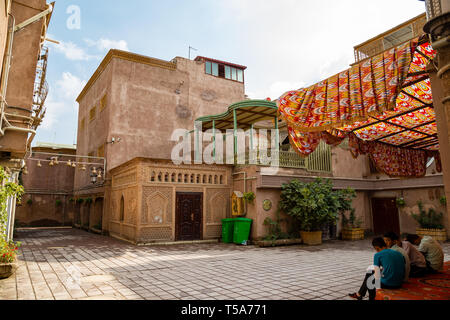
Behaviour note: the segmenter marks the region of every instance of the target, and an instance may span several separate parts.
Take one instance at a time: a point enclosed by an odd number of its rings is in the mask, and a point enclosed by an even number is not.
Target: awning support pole
[[[237,144],[238,140],[237,133],[237,121],[236,108],[234,111],[233,109],[234,126],[234,151],[235,159],[237,155]],[[236,158],[235,160],[236,162]]]
[[[278,121],[278,117],[279,116],[275,117],[275,121],[276,137],[276,147],[278,151],[279,148],[279,128]]]
[[[250,149],[253,150],[253,138],[254,124],[251,124],[250,133]]]
[[[200,145],[199,136],[199,132],[198,127],[196,122],[195,127],[195,137],[196,141],[195,150],[195,163],[198,163],[199,161],[199,151]]]
[[[216,135],[215,124],[215,120],[212,121],[213,138],[213,159],[215,163],[216,161]]]

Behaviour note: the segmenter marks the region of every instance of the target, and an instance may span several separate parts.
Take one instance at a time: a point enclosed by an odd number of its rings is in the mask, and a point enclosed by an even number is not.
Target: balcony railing
[[[282,168],[287,168],[304,169],[310,172],[332,173],[331,156],[331,147],[325,143],[321,142],[316,150],[309,157],[301,157],[298,153],[290,151],[278,151],[278,164],[276,161],[277,157],[272,157],[272,154],[277,151],[266,150],[268,152],[247,152],[235,157],[234,162],[237,165],[247,165],[270,166],[275,166],[277,165]]]
[[[48,47],[42,47],[41,53],[38,60],[36,71],[36,75],[34,87],[33,102],[33,118],[34,120],[33,125],[33,129],[36,129],[40,124],[45,114],[45,109],[44,105],[47,97],[49,88],[46,79],[47,66],[48,56]]]
[[[427,21],[425,13],[412,19],[377,36],[361,44],[354,47],[355,57],[355,64],[365,59],[376,55],[384,51],[420,36],[424,34],[423,27]]]

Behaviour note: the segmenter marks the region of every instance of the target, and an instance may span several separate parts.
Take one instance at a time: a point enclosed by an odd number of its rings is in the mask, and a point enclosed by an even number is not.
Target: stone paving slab
[[[17,239],[23,243],[18,257],[20,267],[12,278],[0,280],[0,299],[17,300],[70,300],[74,299],[93,300],[223,300],[338,300],[347,299],[347,293],[357,291],[362,280],[367,266],[371,264],[374,252],[368,240],[354,242],[342,241],[329,241],[320,246],[312,247],[299,245],[286,247],[264,248],[217,243],[213,244],[185,244],[170,246],[135,246],[112,238],[89,233],[76,229],[20,230]],[[450,243],[444,243],[445,261],[450,260]]]

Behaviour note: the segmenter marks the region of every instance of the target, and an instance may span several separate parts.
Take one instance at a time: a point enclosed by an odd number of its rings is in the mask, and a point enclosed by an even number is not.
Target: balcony
[[[425,12],[420,15],[385,32],[354,47],[355,57],[355,63],[358,63],[364,59],[369,58],[387,50],[424,34],[423,29],[424,26],[427,21]]]
[[[309,156],[305,158],[300,156],[298,153],[290,151],[278,151],[278,166],[282,168],[303,169],[309,172],[323,173],[332,174],[331,155],[331,147],[322,141],[318,148]],[[268,149],[266,153],[246,151],[245,155],[236,156],[233,164],[243,166],[247,165],[268,166],[276,166],[276,161],[272,160],[272,152]]]
[[[32,126],[35,131],[40,124],[45,114],[45,110],[44,106],[48,93],[49,88],[46,80],[46,76],[48,56],[48,47],[42,47],[41,53],[38,60],[36,71],[36,76],[34,85],[33,100],[33,124]]]

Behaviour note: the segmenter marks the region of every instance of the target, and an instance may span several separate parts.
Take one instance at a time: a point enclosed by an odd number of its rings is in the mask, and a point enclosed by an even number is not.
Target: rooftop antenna
[[[191,50],[193,50],[197,51],[199,50],[190,46],[189,47],[189,60],[191,60]]]

